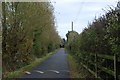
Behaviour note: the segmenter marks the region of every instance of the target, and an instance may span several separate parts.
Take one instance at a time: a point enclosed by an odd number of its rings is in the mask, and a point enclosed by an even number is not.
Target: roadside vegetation
[[[15,74],[17,75],[14,71],[18,70],[18,73],[25,69],[30,67],[31,68],[36,60],[36,58],[41,58],[47,55],[51,52],[59,48],[59,45],[61,40],[56,30],[54,13],[54,9],[51,3],[49,2],[6,2],[2,2],[2,67],[3,79],[5,75],[6,76],[7,73],[13,72],[13,73],[10,74]],[[24,68],[27,64],[28,66]],[[38,63],[40,61],[38,60],[37,60]],[[19,68],[20,69],[22,70],[19,71]]]
[[[120,61],[119,63],[120,55],[120,34],[120,2],[118,2],[117,7],[113,8],[110,8],[105,14],[101,16],[97,19],[95,18],[93,22],[88,24],[87,28],[84,29],[79,35],[75,35],[73,31],[70,31],[72,32],[66,34],[67,38],[67,41],[66,48],[68,52],[76,61],[80,68],[81,66],[83,67],[90,72],[89,76],[89,78],[92,78],[94,75],[94,78],[101,78],[103,79],[110,78],[112,79],[118,77],[120,70]],[[68,35],[71,33],[72,35]],[[90,75],[91,73],[93,76]],[[73,39],[72,38],[73,35]],[[77,37],[74,37],[75,36]],[[82,74],[82,71],[81,72]]]
[[[89,73],[87,70],[82,67],[80,67],[82,66],[78,64],[74,57],[73,57],[69,55],[68,57],[68,61],[70,72],[70,78],[87,78],[87,77]]]

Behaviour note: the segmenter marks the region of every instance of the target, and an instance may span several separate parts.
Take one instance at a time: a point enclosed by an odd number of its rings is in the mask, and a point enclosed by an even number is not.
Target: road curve
[[[30,71],[28,71],[32,74],[25,74],[20,77],[21,78],[70,78],[69,74],[69,70],[67,60],[67,55],[69,54],[65,54],[64,48],[60,48],[62,49],[59,49],[56,53],[52,55],[46,60],[42,62],[42,63],[35,67]]]

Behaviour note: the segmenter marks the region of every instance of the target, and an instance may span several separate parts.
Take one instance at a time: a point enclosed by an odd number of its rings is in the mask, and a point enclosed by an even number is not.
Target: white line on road
[[[44,72],[43,71],[35,70],[37,72],[43,74]]]
[[[25,74],[30,74],[32,73],[28,71],[24,71]]]
[[[47,70],[50,71],[57,73],[57,74],[61,72],[54,70]]]

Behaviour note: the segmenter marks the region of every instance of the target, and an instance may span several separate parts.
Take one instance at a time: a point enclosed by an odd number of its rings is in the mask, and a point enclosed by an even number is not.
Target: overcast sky
[[[74,24],[74,30],[78,32],[79,33],[81,33],[84,28],[87,27],[88,23],[88,22],[92,22],[94,19],[96,15],[97,19],[99,16],[104,14],[105,12],[104,10],[108,11],[106,10],[109,9],[109,6],[113,7],[114,5],[114,8],[117,4],[118,0],[51,0],[53,5],[55,9],[55,13],[54,13],[56,17],[57,25],[57,30],[59,34],[62,38],[66,38],[66,36],[65,36],[67,32],[71,30],[71,23],[73,20]]]

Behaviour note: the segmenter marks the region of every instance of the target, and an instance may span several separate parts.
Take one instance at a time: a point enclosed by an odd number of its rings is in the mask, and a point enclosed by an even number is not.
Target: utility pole
[[[73,30],[73,21],[72,23],[72,32]]]
[[[73,20],[72,22],[72,42],[74,38],[73,27]]]

